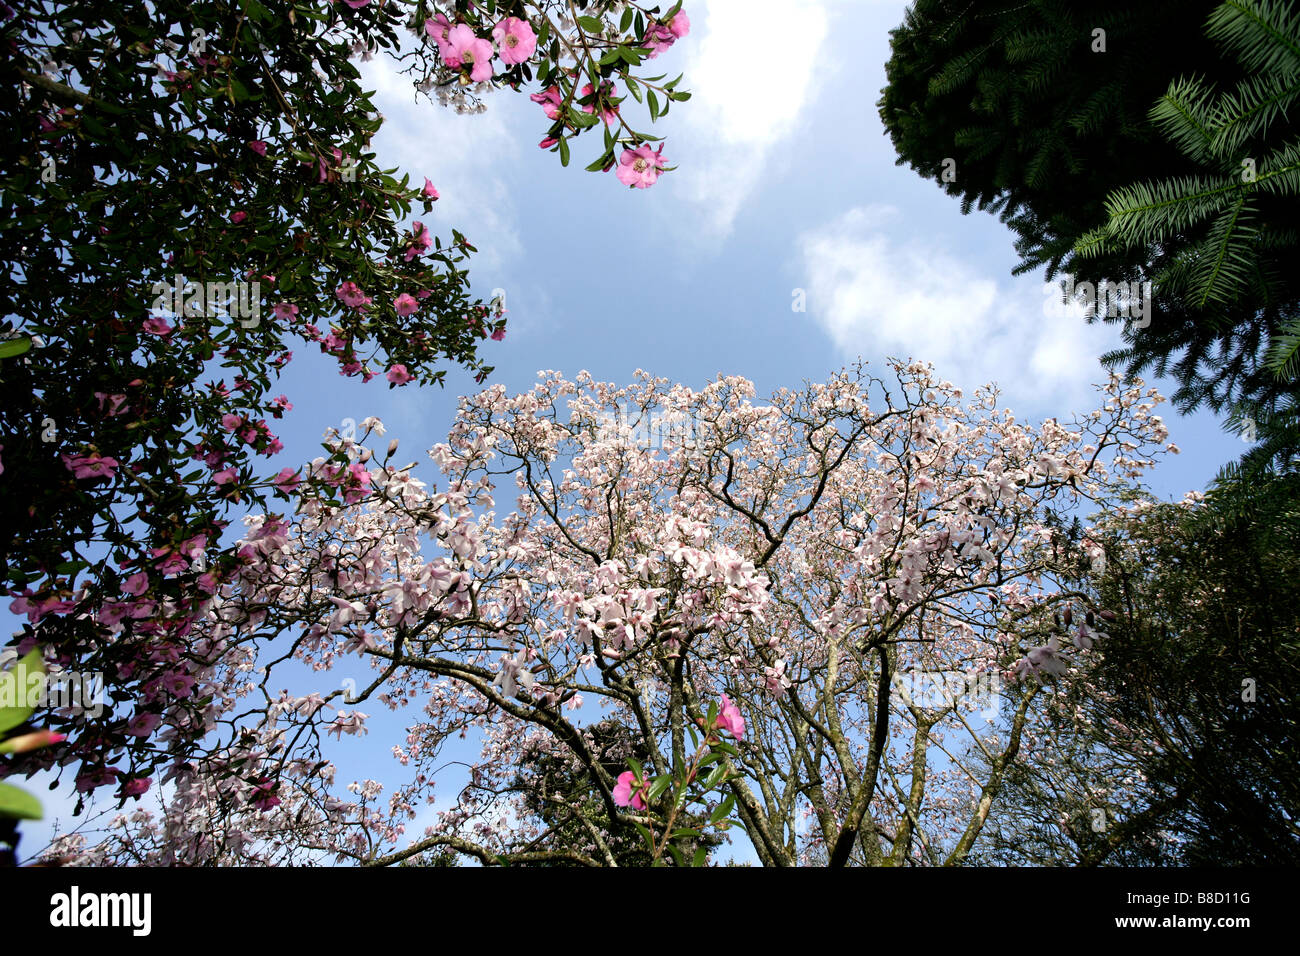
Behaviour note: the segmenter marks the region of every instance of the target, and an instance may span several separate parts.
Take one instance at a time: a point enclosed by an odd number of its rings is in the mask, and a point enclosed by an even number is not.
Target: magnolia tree
[[[436,221],[436,146],[428,169],[398,179],[369,146],[383,122],[362,82],[358,62],[382,54],[408,77],[417,94],[465,111],[479,110],[490,90],[530,91],[543,141],[567,165],[575,139],[596,140],[590,170],[614,170],[606,188],[648,188],[666,166],[657,138],[635,131],[639,101],[652,121],[689,94],[653,71],[652,61],[690,29],[680,6],[557,0],[461,2],[276,0],[156,0],[146,5],[40,1],[0,7],[0,39],[8,81],[0,115],[14,142],[0,157],[0,295],[0,586],[12,611],[28,619],[18,653],[40,646],[47,664],[103,676],[112,702],[108,718],[41,707],[22,716],[67,736],[41,757],[97,759],[101,750],[149,741],[164,709],[193,699],[196,624],[208,599],[234,577],[240,561],[221,541],[235,515],[291,500],[303,482],[346,496],[363,477],[345,458],[311,475],[264,462],[281,451],[280,422],[294,407],[275,382],[298,348],[317,349],[337,362],[339,374],[388,387],[442,383],[449,367],[462,366],[482,382],[491,370],[480,350],[506,334],[504,311],[471,299],[463,262],[474,249],[465,235]],[[134,723],[115,709],[129,700],[142,704]],[[140,783],[122,779],[124,797]]]
[[[140,808],[56,841],[49,856],[79,863],[274,863],[347,860],[371,866],[464,856],[488,862],[613,865],[630,858],[676,864],[705,863],[723,830],[741,828],[764,865],[959,863],[965,859],[1002,788],[1055,695],[1091,642],[1105,640],[1083,595],[1061,585],[1061,574],[1085,556],[1060,534],[1060,515],[1080,505],[1106,506],[1168,447],[1155,391],[1114,379],[1100,389],[1100,408],[1071,423],[1020,424],[988,388],[967,397],[920,364],[894,363],[888,382],[859,367],[760,404],[748,380],[724,376],[698,391],[641,373],[627,388],[545,371],[531,391],[510,397],[500,385],[463,399],[448,441],[430,450],[438,478],[427,483],[374,442],[384,428],[371,419],[361,440],[332,439],[359,477],[347,502],[302,495],[293,514],[250,517],[235,576],[208,602],[190,658],[202,709],[166,708],[158,745],[203,731],[208,751],[166,769],[158,812]],[[395,780],[340,781],[328,738],[361,734],[376,706],[419,712],[392,747]],[[406,833],[458,747],[479,750],[459,793],[442,801],[424,833]],[[117,751],[90,772],[105,783],[133,775],[133,752]],[[1064,638],[1053,615],[1073,606],[1080,619]],[[306,673],[314,693],[279,689]],[[367,676],[340,680],[360,659]]]

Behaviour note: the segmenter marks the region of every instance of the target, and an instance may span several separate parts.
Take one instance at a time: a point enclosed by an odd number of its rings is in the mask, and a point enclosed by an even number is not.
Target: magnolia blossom
[[[481,861],[523,859],[610,866],[622,822],[583,815],[596,833],[558,827],[537,806],[556,796],[584,807],[631,807],[659,840],[669,820],[648,798],[649,782],[694,760],[689,729],[706,725],[712,701],[721,701],[710,744],[760,863],[957,864],[968,858],[989,817],[990,764],[1032,770],[1062,695],[1037,680],[940,697],[879,693],[891,680],[943,674],[970,687],[1007,671],[1085,681],[1090,652],[1064,660],[1059,633],[1094,641],[1104,614],[1058,584],[1077,571],[1078,553],[1060,554],[1056,516],[1084,506],[1114,508],[1165,449],[1148,415],[1160,398],[1115,377],[1101,386],[1097,412],[1033,425],[1005,410],[995,389],[963,394],[922,363],[892,362],[888,381],[861,367],[765,397],[738,375],[686,386],[642,372],[628,385],[543,370],[532,388],[513,395],[500,383],[461,398],[453,424],[421,464],[370,452],[378,422],[363,421],[360,438],[332,431],[289,508],[247,515],[232,565],[182,639],[150,641],[158,670],[145,677],[137,716],[162,715],[154,737],[164,740],[188,719],[183,702],[202,702],[211,731],[202,752],[167,769],[168,803],[96,834],[85,828],[55,847],[82,863],[193,864],[295,862],[401,863],[428,841]],[[351,780],[336,761],[342,736],[368,733],[365,714],[331,711],[333,696],[358,697],[403,710],[400,730],[375,749],[395,756],[381,780]],[[133,594],[102,621],[106,629],[151,625],[165,598],[151,599],[157,561],[196,553],[195,531],[148,567],[123,569]],[[601,424],[613,417],[694,422],[692,442],[638,442]],[[26,593],[10,606],[30,619],[74,609],[70,596]],[[118,781],[117,769],[88,764],[77,771],[83,793]],[[1056,613],[1073,604],[1079,613],[1052,636]],[[405,828],[436,799],[419,835]],[[557,791],[557,771],[582,789]],[[711,769],[687,786],[697,798]],[[464,766],[446,771],[450,746]]]

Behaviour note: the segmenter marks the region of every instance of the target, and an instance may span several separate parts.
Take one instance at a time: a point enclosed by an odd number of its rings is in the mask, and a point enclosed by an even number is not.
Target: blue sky
[[[468,265],[477,295],[505,289],[509,326],[504,342],[484,342],[485,355],[510,393],[528,389],[543,368],[627,383],[638,368],[697,388],[722,372],[753,379],[760,393],[822,379],[861,356],[878,369],[888,355],[932,361],[941,376],[969,390],[994,380],[1021,419],[1063,418],[1091,408],[1091,384],[1105,380],[1097,356],[1119,342],[1116,332],[1070,316],[1046,317],[1042,275],[1014,276],[1013,235],[990,214],[961,215],[958,202],[896,161],[876,111],[891,30],[904,17],[902,0],[687,0],[693,32],[653,63],[694,94],[651,129],[666,138],[665,158],[679,167],[648,190],[628,190],[612,175],[581,171],[595,155],[596,136],[577,141],[569,169],[536,145],[548,127],[540,106],[509,90],[491,94],[485,115],[460,115],[415,98],[409,81],[380,56],[361,67],[386,123],[372,142],[381,166],[430,177],[443,196],[423,222],[445,238],[455,226],[480,250]],[[315,457],[325,428],[377,415],[410,461],[447,436],[458,395],[477,388],[466,373],[450,371],[446,389],[389,389],[381,377],[367,385],[338,376],[336,363],[299,344],[282,386],[295,406],[278,432],[286,445],[271,470]],[[1209,415],[1179,416],[1166,404],[1164,415],[1181,455],[1167,457],[1150,476],[1149,486],[1166,500],[1205,486],[1220,466],[1246,447]],[[401,720],[374,706],[369,737],[345,740],[338,779],[404,779],[389,750],[404,739]],[[26,828],[26,852],[43,844],[49,820]],[[42,795],[53,814],[72,805],[62,791]],[[796,290],[804,290],[806,312],[792,311]]]

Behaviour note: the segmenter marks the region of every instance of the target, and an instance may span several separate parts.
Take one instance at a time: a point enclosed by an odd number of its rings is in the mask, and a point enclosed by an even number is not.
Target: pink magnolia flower
[[[62,455],[66,469],[73,471],[76,479],[97,478],[112,478],[119,465],[118,461],[110,457],[100,456],[97,452],[89,455]]]
[[[535,53],[537,38],[530,24],[526,21],[516,17],[508,17],[493,28],[493,37],[498,45],[500,57],[505,64],[513,65],[524,62]]]
[[[395,364],[387,372],[387,378],[393,385],[403,385],[412,380],[414,376],[410,374],[404,364]]]
[[[551,119],[559,118],[562,99],[558,87],[552,85],[542,92],[530,95],[530,100],[543,106],[546,116]]]
[[[395,309],[399,316],[408,316],[419,309],[419,303],[414,297],[407,293],[401,293],[394,301]]]
[[[645,781],[637,780],[636,775],[631,770],[622,772],[617,779],[612,796],[616,805],[624,807],[631,806],[640,812],[648,808],[643,796],[648,789]]]
[[[151,316],[144,321],[143,326],[145,332],[160,336],[168,336],[173,330],[166,320],[159,316]]]
[[[647,188],[656,182],[660,171],[665,165],[662,159],[662,143],[657,151],[652,150],[647,143],[635,149],[626,149],[621,156],[616,174],[620,181],[631,187],[640,188]]]
[[[429,178],[425,177],[424,186],[422,192],[425,197],[435,201],[440,198],[438,190],[434,186]]]
[[[556,145],[560,141],[556,138],[552,137],[547,137],[537,144],[543,149],[548,149]]]
[[[447,65],[454,68],[467,66],[471,68],[470,79],[476,82],[481,82],[491,79],[492,73],[491,61],[493,54],[491,42],[485,39],[479,38],[469,26],[459,23],[448,31],[448,46],[450,55],[445,58]]]
[[[238,211],[230,215],[230,221],[234,224],[238,224],[243,222],[249,217],[246,211]]]
[[[260,141],[249,141],[247,145],[255,152],[259,155],[265,157],[267,148],[267,142],[258,140]]]
[[[725,693],[721,700],[721,708],[718,718],[718,728],[729,732],[738,740],[743,740],[745,731],[745,722],[742,714]]]
[[[604,104],[617,95],[617,90],[612,82],[604,81],[601,85],[600,95],[597,100],[582,107],[583,112],[590,113],[596,112],[598,104]],[[617,119],[618,107],[612,105],[602,106],[599,115],[607,125],[612,123]],[[583,98],[590,96],[595,92],[595,87],[589,82],[580,90]]]

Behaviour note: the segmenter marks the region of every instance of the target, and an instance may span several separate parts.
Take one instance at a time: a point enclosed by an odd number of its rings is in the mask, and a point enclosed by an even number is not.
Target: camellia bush
[[[532,91],[548,147],[566,164],[578,137],[600,138],[589,169],[616,171],[609,184],[645,189],[667,168],[661,143],[629,126],[628,94],[655,118],[689,95],[645,66],[690,29],[679,7],[577,2],[301,2],[258,0],[110,4],[40,1],[0,7],[1,119],[8,133],[0,158],[0,296],[0,587],[27,624],[16,651],[40,647],[52,667],[105,675],[108,716],[38,710],[33,719],[68,739],[41,751],[38,760],[72,768],[80,791],[112,783],[121,799],[138,795],[162,754],[183,754],[215,701],[197,690],[214,645],[201,624],[214,597],[242,576],[250,553],[222,545],[234,518],[312,494],[341,503],[367,497],[369,472],[343,455],[312,471],[263,464],[282,448],[275,429],[294,404],[274,383],[297,347],[317,348],[337,361],[340,375],[401,385],[442,383],[449,367],[462,366],[483,382],[490,371],[480,347],[506,333],[502,312],[471,298],[463,263],[475,247],[455,228],[436,236],[436,184],[387,170],[369,145],[383,121],[361,83],[357,60],[390,56],[423,97],[463,111],[480,110],[491,90]],[[104,753],[130,750],[132,776],[98,772]],[[31,768],[15,760],[0,766],[0,774]]]
[[[330,449],[351,462],[364,493],[349,503],[300,493],[292,511],[249,516],[237,566],[191,629],[194,710],[164,702],[158,741],[203,734],[205,752],[171,761],[147,804],[55,840],[45,858],[81,864],[443,863],[458,859],[518,865],[702,864],[722,841],[743,831],[762,864],[955,864],[966,860],[1012,768],[1031,760],[1053,701],[1104,634],[1108,612],[1071,584],[1093,545],[1061,529],[1075,508],[1108,508],[1169,446],[1155,391],[1116,378],[1099,388],[1098,408],[1072,422],[1019,423],[990,387],[967,397],[924,365],[897,362],[885,380],[860,367],[760,403],[747,380],[722,376],[699,391],[642,373],[627,387],[545,371],[530,392],[511,396],[499,384],[462,400],[447,442],[430,449],[437,476],[421,480],[373,419],[358,440],[337,436]],[[364,734],[375,707],[399,710],[410,724],[391,745],[393,778],[343,781],[329,739]],[[431,826],[417,834],[406,830],[467,747],[479,750],[459,791],[441,794]],[[154,757],[111,747],[88,773],[93,783],[146,774]],[[322,456],[306,470],[313,477],[335,466]]]

